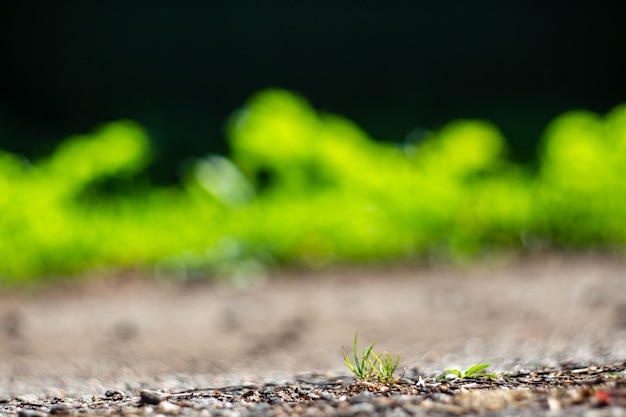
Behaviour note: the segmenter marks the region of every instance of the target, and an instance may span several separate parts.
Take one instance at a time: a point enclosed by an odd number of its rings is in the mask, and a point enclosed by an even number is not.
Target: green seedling
[[[461,379],[484,378],[497,379],[496,375],[492,373],[482,373],[480,372],[492,364],[486,363],[473,366],[464,371],[462,371],[455,369],[446,369],[443,374],[438,377],[437,380],[445,379],[447,375],[451,374]]]
[[[390,382],[394,380],[393,375],[396,369],[400,359],[399,353],[396,358],[395,363],[388,353],[384,352],[379,356],[375,352],[371,352],[375,359],[378,365],[378,370],[373,362],[369,360],[371,368],[376,374],[378,381],[382,383],[386,383]]]
[[[345,362],[348,367],[355,375],[359,379],[366,382],[376,379],[381,383],[388,383],[394,380],[393,375],[396,369],[400,359],[400,355],[398,354],[395,362],[388,353],[376,354],[373,350],[375,342],[363,351],[359,360],[357,344],[358,331],[355,335],[353,352],[354,358],[354,366],[344,348],[342,348]]]
[[[357,346],[358,332],[356,332],[354,340],[354,347],[353,351],[355,363],[355,365],[352,364],[347,353],[346,354],[345,349],[342,348],[344,359],[348,367],[356,376],[358,378],[365,381],[369,381],[371,378],[371,371],[368,367],[369,363],[369,357],[372,351],[375,344],[370,345],[367,349],[363,351],[362,356],[360,361],[357,353]]]

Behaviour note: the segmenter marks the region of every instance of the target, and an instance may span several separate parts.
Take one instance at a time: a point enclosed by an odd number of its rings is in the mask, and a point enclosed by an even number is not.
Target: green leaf
[[[475,365],[466,370],[463,376],[463,377],[468,378],[478,375],[475,375],[484,369],[490,366],[490,364],[488,363],[483,363],[485,364],[481,364]]]

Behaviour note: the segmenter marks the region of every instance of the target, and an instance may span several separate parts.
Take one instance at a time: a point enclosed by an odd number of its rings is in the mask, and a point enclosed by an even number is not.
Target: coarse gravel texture
[[[128,274],[86,279],[78,285],[60,284],[47,289],[0,292],[0,415],[223,415],[227,416],[286,415],[394,416],[417,415],[539,415],[626,416],[626,259],[602,254],[524,256],[464,267],[436,266],[401,266],[282,272],[231,283],[211,281],[179,281]],[[400,354],[404,377],[389,386],[354,381],[343,361],[342,348],[350,349],[357,330],[361,349],[377,340],[376,350]],[[436,380],[445,368],[462,369],[487,361],[498,379]]]
[[[467,415],[554,415],[613,416],[626,415],[626,362],[600,367],[573,368],[566,366],[555,369],[522,370],[492,379],[487,378],[467,379],[446,379],[403,376],[388,384],[382,384],[316,375],[286,383],[271,383],[194,389],[177,392],[142,390],[135,396],[116,390],[108,390],[102,395],[85,396],[78,398],[59,397],[44,399],[15,398],[3,400],[0,404],[4,413],[26,417],[42,417],[48,415],[92,415],[97,416],[130,415],[277,416],[290,415],[329,416],[350,416],[377,415],[386,416]]]

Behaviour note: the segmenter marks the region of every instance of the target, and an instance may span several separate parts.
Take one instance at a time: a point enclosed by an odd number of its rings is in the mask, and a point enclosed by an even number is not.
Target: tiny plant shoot
[[[443,374],[438,377],[437,380],[441,380],[446,378],[448,374],[454,375],[458,378],[462,379],[481,378],[485,378],[496,379],[496,375],[492,373],[482,373],[480,372],[492,364],[487,363],[481,364],[475,365],[462,372],[462,371],[455,369],[446,369]]]
[[[396,369],[400,359],[399,353],[395,360],[386,352],[378,354],[373,351],[375,342],[363,351],[359,359],[357,343],[358,333],[357,331],[354,340],[353,352],[354,358],[354,365],[351,361],[349,356],[343,348],[342,349],[345,362],[349,369],[354,373],[356,377],[362,381],[368,382],[375,380],[383,384],[392,382],[394,380],[393,375]]]

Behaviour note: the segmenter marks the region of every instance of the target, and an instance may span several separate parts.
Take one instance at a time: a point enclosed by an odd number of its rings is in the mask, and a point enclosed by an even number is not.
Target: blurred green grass
[[[455,120],[417,143],[391,144],[374,141],[354,123],[339,116],[317,112],[304,98],[284,90],[266,90],[255,95],[227,122],[230,155],[200,157],[188,165],[180,186],[166,188],[133,181],[151,161],[150,140],[143,128],[130,120],[106,124],[91,134],[69,138],[47,158],[32,162],[0,150],[0,282],[6,286],[106,269],[143,269],[174,276],[231,276],[257,272],[270,265],[304,264],[318,266],[332,263],[389,261],[434,257],[446,260],[470,259],[494,251],[525,250],[539,244],[550,247],[620,247],[626,241],[626,105],[618,106],[604,117],[580,110],[561,115],[546,128],[534,169],[514,163],[508,157],[507,142],[497,128],[484,120]]]

